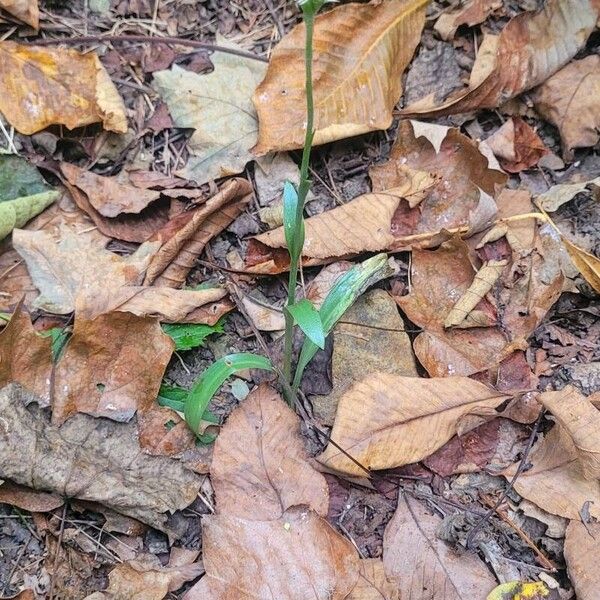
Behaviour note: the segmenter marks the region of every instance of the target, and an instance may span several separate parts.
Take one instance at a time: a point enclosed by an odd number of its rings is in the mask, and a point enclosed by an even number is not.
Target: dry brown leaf
[[[8,504],[30,512],[49,512],[63,505],[65,499],[55,494],[37,491],[31,489],[11,482],[5,482],[0,484],[0,503],[4,504]]]
[[[383,561],[386,574],[398,580],[401,598],[420,600],[483,600],[496,585],[496,581],[487,568],[485,564],[476,554],[465,551],[460,553],[437,537],[437,531],[441,523],[441,518],[428,512],[421,504],[404,494],[400,494],[396,512],[386,528],[384,535]]]
[[[564,155],[570,159],[573,154],[572,149],[594,146],[600,138],[600,55],[591,55],[581,60],[573,61],[551,77],[535,90],[533,98],[536,110],[540,115],[558,128],[560,133]]]
[[[523,497],[549,513],[580,521],[584,504],[588,503],[590,515],[600,519],[600,480],[590,480],[585,478],[578,457],[578,453],[569,433],[557,424],[534,447],[527,460],[533,467],[521,473],[514,483],[514,489]],[[507,479],[512,479],[518,465],[513,465],[503,473]]]
[[[381,559],[368,558],[360,560],[360,573],[358,581],[355,587],[347,598],[347,600],[401,600],[400,592],[398,584],[387,577],[385,572],[383,563]]]
[[[437,20],[434,27],[442,39],[447,41],[453,39],[458,28],[463,25],[471,27],[479,24],[486,20],[489,15],[496,10],[502,7],[502,2],[499,0],[472,0],[463,6],[450,12],[443,13]]]
[[[548,149],[534,130],[520,117],[512,117],[501,126],[492,136],[488,137],[485,141],[499,161],[504,170],[511,173],[517,173],[535,166],[543,156],[548,153]]]
[[[170,530],[165,512],[183,509],[195,499],[200,486],[200,478],[185,468],[179,461],[164,457],[148,456],[140,451],[135,423],[124,424],[80,414],[75,415],[59,428],[50,424],[48,416],[35,405],[38,399],[12,384],[0,391],[0,419],[5,424],[3,442],[0,446],[0,476],[31,488],[55,493],[65,497],[99,502],[112,509],[132,517],[161,530]]]
[[[246,295],[241,300],[247,315],[259,331],[283,331],[285,327],[285,319],[282,307],[277,308],[269,306],[267,299],[261,302],[257,298]]]
[[[555,212],[559,207],[573,199],[576,195],[583,192],[594,193],[594,189],[600,188],[600,177],[590,180],[552,186],[550,189],[536,198],[536,204],[547,212]]]
[[[428,456],[443,445],[456,433],[468,431],[486,419],[497,415],[495,409],[509,397],[493,390],[478,382],[465,377],[427,378],[405,377],[375,372],[348,390],[340,400],[331,438],[363,466],[375,470],[392,468],[416,462]],[[354,462],[330,443],[317,459],[329,468],[351,475],[364,476],[364,471]]]
[[[39,29],[39,11],[38,0],[0,0],[0,7],[24,23],[31,26],[35,29]]]
[[[81,53],[73,49],[39,47],[18,44],[3,40],[0,44],[0,77],[3,82],[3,93],[0,99],[0,111],[9,123],[21,133],[30,135],[54,124],[62,124],[72,129],[101,121],[106,129],[120,133],[128,131],[124,104],[116,88],[95,53]]]
[[[146,317],[138,317],[129,313],[113,312],[88,320],[76,316],[72,335],[55,369],[52,420],[53,424],[61,424],[77,411],[118,421],[129,421],[137,410],[146,410],[157,397],[163,375],[174,348],[173,340],[162,331],[158,320]]]
[[[184,596],[184,600],[255,600],[259,598],[273,598],[289,600],[345,600],[358,581],[360,561],[352,545],[335,531],[325,520],[312,511],[302,507],[287,509],[279,519],[264,521],[247,520],[227,515],[210,516],[203,519],[203,559],[207,575]]]
[[[79,188],[87,197],[93,208],[104,217],[112,218],[124,213],[139,213],[149,205],[160,197],[160,192],[151,190],[141,190],[133,186],[120,182],[118,177],[108,177],[97,175],[87,170],[68,163],[61,163],[61,170],[63,174],[71,184]]]
[[[598,563],[600,559],[600,522],[582,523],[573,519],[568,526],[565,540],[564,553],[569,576],[579,600],[595,600],[600,589],[600,572],[598,568]]]
[[[397,0],[375,4],[353,3],[338,7],[316,18],[314,34],[314,77],[315,131],[314,143],[319,144],[379,129],[386,129],[392,124],[392,111],[401,96],[401,75],[408,64],[419,41],[425,18],[427,0]],[[253,98],[259,117],[259,140],[253,152],[260,154],[275,150],[288,150],[304,146],[306,101],[304,87],[304,24],[296,27],[275,47],[265,79],[257,88]]]
[[[595,480],[600,480],[600,411],[584,396],[571,386],[568,386],[559,391],[541,393],[539,398],[542,403],[554,416],[560,424],[570,435],[576,448],[583,475],[586,479]]]
[[[582,48],[595,27],[598,16],[598,9],[593,0],[549,0],[539,12],[525,12],[512,19],[504,28],[499,36],[487,36],[484,40],[473,69],[469,88],[437,105],[432,95],[405,108],[402,113],[407,116],[437,117],[485,108],[494,108],[523,92],[540,84],[567,63]],[[482,51],[483,46],[489,47],[489,51]]]
[[[151,262],[144,283],[177,288],[183,285],[190,270],[208,242],[230,224],[236,217],[240,215],[252,198],[252,186],[246,179],[234,178],[227,181],[218,193],[208,200],[199,208],[192,212],[184,213],[173,218],[152,239],[160,240],[161,248]]]
[[[201,562],[179,566],[162,566],[158,558],[152,555],[142,559],[132,560],[118,565],[108,574],[109,584],[107,589],[102,592],[96,592],[88,596],[84,600],[161,600],[170,592],[176,591],[186,582],[196,578],[205,571]]]
[[[250,394],[231,415],[216,440],[211,471],[211,478],[219,514],[262,521],[279,519],[288,508],[298,505],[307,506],[323,517],[327,516],[329,495],[325,478],[311,466],[300,432],[300,420],[285,404],[277,392],[266,384],[262,384]]]
[[[561,236],[562,240],[573,263],[577,269],[594,290],[600,294],[600,259],[577,246],[571,242],[566,237]]]
[[[15,310],[10,321],[0,332],[0,387],[15,382],[39,396],[44,406],[48,406],[50,401],[50,386],[52,370],[52,343],[49,337],[44,338],[35,331],[29,315],[24,308],[23,303],[20,303]]]

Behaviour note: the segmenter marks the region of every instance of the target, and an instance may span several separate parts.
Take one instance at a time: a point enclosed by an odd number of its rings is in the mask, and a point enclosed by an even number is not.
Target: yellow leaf
[[[392,110],[402,93],[401,75],[408,64],[419,41],[424,22],[428,0],[386,0],[376,4],[346,4],[316,18],[314,34],[314,63],[313,70],[315,113],[315,145],[376,130],[389,128],[392,121]],[[274,50],[266,77],[255,92],[254,101],[259,117],[259,140],[254,150],[258,155],[270,151],[300,148],[304,144],[306,112],[304,53],[305,27],[301,24],[285,37]]]
[[[62,124],[71,129],[101,121],[106,129],[120,133],[128,131],[124,104],[118,92],[95,53],[83,54],[75,50],[62,48],[46,48],[22,45],[3,40],[0,44],[0,80],[4,83],[0,99],[0,111],[9,123],[21,133],[31,135],[53,124]]]
[[[572,261],[581,274],[596,292],[600,294],[600,259],[578,247],[563,236],[562,237],[563,242]]]
[[[0,202],[0,240],[4,239],[15,228],[19,228],[25,225],[28,221],[41,212],[56,200],[61,194],[57,191],[52,190],[11,200]]]
[[[550,597],[550,591],[544,582],[540,582],[524,583],[516,581],[502,584],[494,589],[488,596],[486,600],[542,600]]]

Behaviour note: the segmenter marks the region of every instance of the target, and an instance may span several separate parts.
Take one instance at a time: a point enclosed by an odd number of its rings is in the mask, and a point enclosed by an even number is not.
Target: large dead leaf
[[[386,129],[392,124],[392,111],[402,92],[401,76],[419,42],[424,23],[427,0],[398,0],[372,4],[351,3],[334,9],[316,18],[314,31],[313,90],[315,109],[315,145],[379,129]],[[266,77],[256,90],[254,101],[259,117],[259,139],[255,151],[258,155],[270,151],[300,148],[304,145],[306,113],[306,98],[304,86],[304,25],[299,25],[278,44],[273,52]]]
[[[482,420],[496,415],[495,409],[509,397],[501,394],[474,380],[462,377],[435,378],[431,379],[399,376],[382,373],[376,373],[366,377],[347,391],[340,400],[331,438],[350,455],[365,467],[375,470],[392,468],[416,462],[430,455],[457,433],[466,431],[480,424]],[[318,459],[328,467],[350,475],[364,476],[364,471],[354,462],[330,443]]]
[[[325,478],[312,467],[300,436],[299,419],[285,404],[276,391],[264,384],[254,391],[229,418],[216,441],[211,470],[211,477],[219,513],[247,519],[264,520],[278,520],[288,508],[297,505],[306,505],[322,516],[326,516],[328,509],[328,488]]]
[[[469,88],[439,105],[431,95],[407,107],[401,112],[406,115],[434,117],[471,111],[483,108],[494,108],[519,94],[540,84],[568,62],[583,46],[596,24],[598,9],[593,0],[582,0],[575,2],[568,0],[549,0],[539,12],[525,12],[512,19],[498,36],[488,35],[482,43],[473,69]]]
[[[43,405],[48,406],[50,399],[50,387],[52,368],[51,338],[44,338],[35,331],[29,315],[21,303],[17,307],[10,321],[0,332],[0,387],[15,382],[39,396]]]
[[[564,552],[569,576],[579,600],[595,600],[600,589],[600,572],[598,568],[598,562],[600,558],[600,547],[598,541],[600,537],[600,523],[594,522],[584,524],[573,519],[568,525],[565,541]]]
[[[356,584],[359,574],[359,560],[352,545],[333,530],[327,522],[312,511],[301,507],[287,509],[279,519],[264,521],[247,520],[227,515],[210,516],[203,519],[203,559],[207,575],[184,596],[185,600],[256,600],[266,598],[293,600],[344,600]]]
[[[600,55],[591,55],[581,60],[573,61],[544,82],[533,95],[536,111],[559,129],[564,153],[569,158],[573,156],[572,149],[594,146],[600,138]]]
[[[150,239],[161,241],[161,246],[148,268],[144,283],[176,288],[183,285],[188,274],[208,242],[226,228],[246,207],[252,198],[252,186],[246,179],[234,178],[227,181],[219,191],[196,210],[182,213],[173,218]]]
[[[61,424],[77,411],[121,421],[129,421],[136,411],[147,409],[157,398],[163,375],[174,348],[173,340],[162,331],[158,320],[145,317],[138,317],[129,313],[113,312],[89,320],[76,316],[72,336],[55,369],[52,420],[54,424]]]
[[[133,186],[120,182],[118,178],[101,176],[67,163],[61,163],[61,171],[69,182],[85,193],[93,208],[103,216],[108,218],[115,217],[123,213],[138,213],[160,197],[160,192],[151,190],[142,190]]]
[[[581,520],[581,512],[585,505],[589,506],[590,515],[600,519],[600,480],[589,480],[584,477],[582,466],[579,462],[578,453],[570,435],[561,425],[557,424],[536,445],[530,453],[528,460],[533,466],[519,475],[513,487],[522,496],[549,513],[576,520]],[[504,473],[506,478],[511,480],[518,465],[514,465]]]
[[[185,167],[177,174],[200,183],[239,173],[244,169],[245,164],[253,158],[250,150],[256,142],[258,130],[257,117],[251,98],[254,91],[266,72],[266,65],[262,62],[252,59],[219,52],[211,57],[215,69],[209,74],[200,75],[175,65],[169,70],[154,73],[154,86],[166,104],[176,126],[195,129],[188,143],[191,154]],[[224,45],[233,45],[225,40]]]
[[[127,121],[123,102],[116,88],[95,53],[82,53],[68,48],[48,48],[22,45],[3,40],[0,44],[0,77],[3,82],[3,92],[0,98],[0,110],[8,122],[21,133],[30,135],[54,124],[62,124],[71,129],[101,121],[106,129],[120,133],[127,132]]]
[[[400,493],[396,513],[385,529],[383,559],[386,574],[398,581],[402,598],[421,600],[468,600],[483,599],[496,587],[496,581],[483,562],[475,554],[464,551],[462,554],[437,537],[437,531],[441,523],[441,519],[427,511],[420,503]]]
[[[38,0],[0,0],[0,7],[24,23],[29,25],[37,30],[39,27],[39,11]]]
[[[195,499],[200,486],[200,479],[178,461],[164,457],[148,456],[140,451],[135,423],[124,424],[80,414],[74,416],[59,428],[50,424],[47,415],[35,405],[36,399],[12,384],[0,391],[0,420],[6,425],[3,429],[3,442],[0,446],[0,478],[5,478],[34,489],[56,493],[66,497],[94,501],[162,530],[168,529],[166,511],[182,510]]]
[[[539,398],[545,407],[553,414],[557,421],[571,437],[577,452],[582,472],[586,479],[595,480],[600,479],[600,411],[584,396],[572,387],[568,386],[559,391],[541,393]]]
[[[8,504],[30,512],[49,512],[56,509],[64,504],[64,499],[55,494],[45,492],[35,491],[20,485],[5,481],[0,484],[0,503],[4,504]]]

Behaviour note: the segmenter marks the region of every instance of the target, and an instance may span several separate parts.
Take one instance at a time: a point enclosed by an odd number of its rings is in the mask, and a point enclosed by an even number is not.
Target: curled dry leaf
[[[431,95],[405,108],[402,113],[408,116],[437,117],[485,108],[494,108],[523,92],[540,84],[568,62],[582,48],[595,27],[598,16],[598,7],[593,0],[582,0],[576,3],[569,0],[548,0],[540,12],[525,12],[512,19],[504,28],[498,37],[489,35],[483,41],[473,69],[469,88],[439,105]]]
[[[36,30],[39,28],[39,11],[38,0],[0,0],[0,7],[24,23],[30,26]]]
[[[568,526],[565,541],[564,551],[569,577],[573,584],[578,600],[594,600],[600,588],[600,572],[597,567],[600,559],[600,550],[598,542],[600,538],[600,522],[583,523],[573,519]]]
[[[232,178],[225,183],[219,192],[194,211],[184,212],[172,219],[150,239],[161,241],[161,246],[148,268],[144,283],[176,288],[183,285],[190,270],[208,242],[226,228],[246,207],[252,198],[252,186],[247,180],[240,178]]]
[[[219,514],[262,521],[279,519],[287,509],[296,505],[306,505],[324,518],[328,510],[328,488],[325,478],[311,466],[300,432],[300,420],[283,402],[278,393],[266,384],[262,384],[232,413],[216,440],[211,471],[211,478]]]
[[[127,121],[123,102],[116,88],[95,53],[81,53],[72,49],[36,47],[2,40],[0,44],[0,77],[4,83],[3,92],[0,102],[0,111],[9,123],[21,133],[30,135],[54,124],[62,124],[72,129],[101,121],[106,129],[119,133],[127,132]]]
[[[0,446],[0,476],[34,489],[55,493],[65,497],[95,501],[163,531],[170,531],[165,512],[183,509],[195,499],[200,486],[200,479],[177,461],[164,457],[149,456],[140,452],[135,423],[124,424],[80,414],[75,415],[59,428],[51,425],[45,413],[36,406],[37,399],[12,384],[0,391],[0,417],[7,427],[3,431],[3,442]]]
[[[436,533],[441,523],[441,518],[430,513],[418,502],[400,493],[397,510],[385,529],[384,538],[383,561],[386,574],[399,582],[400,598],[447,600],[482,599],[496,586],[496,581],[487,568],[485,564],[476,554],[467,552],[461,553],[438,538]]]
[[[266,71],[266,64],[253,59],[219,52],[210,57],[215,68],[211,73],[200,75],[175,65],[169,70],[154,73],[154,86],[168,107],[176,127],[191,128],[195,130],[188,143],[191,154],[185,167],[179,174],[200,184],[243,171],[245,164],[253,158],[250,150],[256,142],[258,126],[256,114],[251,97]],[[238,47],[226,40],[220,40],[224,45]]]
[[[331,438],[364,467],[376,470],[392,468],[416,462],[430,455],[458,432],[465,432],[497,414],[495,409],[509,397],[471,379],[462,377],[434,378],[430,379],[398,376],[384,373],[374,373],[348,390],[340,400]],[[329,468],[351,475],[364,476],[364,471],[354,462],[330,443],[317,459]]]
[[[360,573],[358,581],[355,587],[347,598],[347,600],[401,600],[400,590],[397,582],[388,578],[385,572],[383,563],[381,559],[368,558],[360,560]]]
[[[30,512],[49,512],[63,505],[65,500],[57,494],[37,491],[6,481],[0,484],[0,503],[4,504],[8,504]]]
[[[164,372],[174,349],[174,344],[171,338],[162,331],[158,320],[146,317],[138,317],[129,313],[113,312],[88,320],[76,315],[72,336],[55,369],[52,420],[53,424],[61,424],[77,411],[118,421],[129,421],[137,410],[145,410],[153,403],[158,394]]]
[[[559,207],[573,199],[577,194],[591,190],[596,188],[600,189],[600,177],[591,180],[552,186],[549,190],[537,197],[536,204],[547,212],[555,212]]]
[[[93,208],[105,217],[115,217],[123,213],[138,213],[160,197],[160,192],[151,190],[142,190],[131,185],[120,182],[118,177],[108,177],[97,175],[89,171],[68,163],[61,163],[61,170],[63,174],[71,184],[79,188],[87,197]]]
[[[203,518],[203,559],[207,575],[184,596],[184,600],[253,600],[259,598],[279,598],[289,600],[344,600],[358,581],[360,562],[352,545],[314,512],[301,506],[287,509],[279,519],[260,521],[243,519],[225,514]]]
[[[458,9],[443,13],[437,20],[434,27],[442,39],[447,41],[453,39],[458,28],[463,25],[471,27],[484,22],[491,13],[503,6],[501,0],[471,0]]]
[[[600,480],[600,411],[593,405],[591,401],[573,388],[569,386],[559,391],[542,393],[539,397],[544,406],[553,414],[559,424],[571,437],[578,454],[579,462],[584,478],[592,480]]]
[[[401,75],[408,64],[419,41],[425,18],[427,0],[400,0],[375,4],[352,3],[338,7],[316,18],[314,30],[313,90],[315,109],[315,145],[379,129],[386,129],[392,124],[392,111],[401,96]],[[259,140],[253,152],[260,154],[275,150],[288,150],[304,146],[306,98],[304,87],[304,25],[300,24],[284,37],[274,50],[265,79],[256,89],[254,101],[259,117]]]
[[[600,259],[586,251],[569,241],[566,237],[562,236],[563,243],[574,265],[581,274],[596,292],[600,294]]]
[[[38,395],[43,406],[48,406],[50,401],[50,386],[52,370],[52,343],[50,338],[41,336],[35,330],[22,302],[17,307],[9,322],[0,332],[0,388],[12,382],[18,383],[28,390]]]
[[[519,475],[514,484],[514,489],[523,497],[549,513],[574,520],[581,520],[581,512],[585,504],[589,503],[590,516],[600,519],[600,480],[591,480],[584,477],[582,466],[579,461],[578,451],[570,435],[561,425],[557,424],[533,448],[527,461],[534,466]],[[512,479],[518,465],[513,465],[503,473],[507,479]]]
[[[600,138],[600,55],[591,55],[583,59],[572,62],[556,73],[535,90],[533,97],[535,108],[540,115],[558,128],[560,133],[564,155],[571,159],[573,149],[594,146]]]
[[[503,169],[511,173],[517,173],[535,166],[542,157],[548,153],[548,149],[534,130],[522,119],[518,117],[513,117],[507,121],[491,136],[485,140],[486,143],[498,159]]]

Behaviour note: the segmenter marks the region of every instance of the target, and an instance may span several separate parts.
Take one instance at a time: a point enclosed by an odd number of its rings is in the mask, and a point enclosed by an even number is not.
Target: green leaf
[[[41,337],[51,337],[52,360],[56,363],[60,357],[60,356],[70,337],[71,331],[67,328],[55,327],[48,330],[40,332]]]
[[[319,313],[325,335],[329,334],[337,322],[356,300],[373,284],[392,275],[394,270],[388,265],[388,256],[382,253],[372,257],[351,268],[336,281],[320,308]],[[305,368],[316,353],[319,347],[308,337],[304,342],[297,365],[293,383],[294,390],[298,390]]]
[[[309,339],[320,349],[324,349],[325,343],[325,333],[320,314],[309,300],[303,299],[297,303],[285,308],[293,317],[296,323]]]
[[[204,340],[209,336],[215,333],[223,333],[223,318],[213,326],[202,324],[162,324],[163,331],[175,341],[175,351],[185,351],[200,346],[204,346]]]
[[[285,181],[283,192],[283,223],[285,238],[289,253],[293,261],[299,259],[303,248],[305,235],[303,218],[302,213],[299,209],[299,198],[298,193],[294,185],[289,181]]]
[[[7,201],[48,191],[51,189],[42,176],[38,169],[23,158],[15,155],[0,155],[0,202]]]
[[[171,386],[167,384],[161,384],[157,400],[159,405],[168,407],[178,412],[182,413],[184,412],[185,402],[189,394],[188,390],[175,386]]]
[[[14,228],[20,228],[55,201],[61,194],[57,191],[45,191],[37,194],[0,202],[0,241],[11,233]]]
[[[198,432],[200,423],[211,399],[227,378],[237,372],[248,369],[257,369],[272,370],[272,364],[267,358],[249,353],[239,353],[228,355],[218,360],[207,369],[190,391],[184,407],[185,420],[194,432]]]

